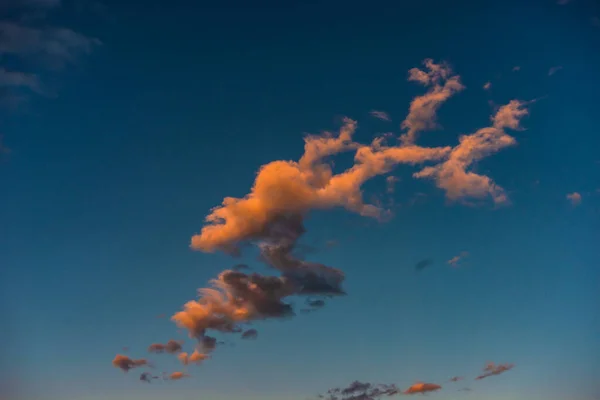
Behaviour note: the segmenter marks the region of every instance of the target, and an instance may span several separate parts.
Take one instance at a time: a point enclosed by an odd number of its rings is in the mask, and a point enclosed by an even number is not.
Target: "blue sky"
[[[69,2],[24,6],[21,1],[0,9],[3,30],[10,24],[38,29],[46,39],[28,45],[0,38],[0,127],[6,149],[0,165],[0,254],[3,319],[8,327],[0,378],[12,383],[15,399],[141,399],[302,399],[357,380],[396,384],[403,389],[420,380],[444,386],[434,397],[448,400],[474,396],[488,400],[596,399],[600,394],[596,380],[600,353],[598,310],[600,215],[600,142],[597,125],[600,49],[600,9],[592,1],[574,0],[562,6],[553,1],[420,2],[318,3],[227,2],[220,6],[182,1],[166,2]],[[152,359],[160,373],[184,370],[173,355],[149,355],[146,350],[151,343],[183,338],[188,351],[194,342],[168,318],[176,312],[222,271],[244,261],[259,273],[276,274],[258,261],[256,248],[247,248],[240,259],[190,249],[191,238],[202,230],[205,216],[227,196],[242,197],[249,192],[260,166],[275,160],[299,160],[305,134],[339,130],[343,115],[358,121],[354,141],[367,144],[386,131],[398,136],[412,100],[429,89],[406,79],[411,68],[425,69],[423,59],[447,62],[465,87],[441,105],[436,118],[443,129],[421,131],[419,146],[457,146],[459,136],[489,126],[496,105],[532,100],[518,130],[505,130],[518,142],[476,163],[473,169],[503,187],[511,203],[497,208],[488,196],[476,207],[450,200],[434,180],[412,178],[421,167],[402,164],[363,185],[365,202],[376,196],[395,203],[393,219],[382,223],[338,206],[309,212],[302,242],[321,249],[306,257],[344,271],[346,296],[328,300],[324,309],[283,320],[257,321],[258,340],[244,342],[235,335],[220,335],[227,340],[200,366],[187,366],[188,380],[142,384],[136,369],[125,375],[110,362],[127,345],[129,357]],[[472,381],[489,361],[515,364],[514,370],[479,381]],[[336,174],[351,166],[353,152],[334,157]],[[385,175],[398,177],[393,194],[386,194]],[[49,27],[64,27],[85,36],[59,35]],[[469,253],[454,269],[446,262],[463,251]],[[435,263],[417,273],[414,264],[428,257]],[[370,110],[386,111],[392,122],[370,117]],[[451,376],[466,376],[463,382],[447,383]],[[68,52],[46,51],[62,44]],[[578,192],[579,203],[566,197]],[[291,299],[301,309],[302,298]],[[456,391],[470,386],[472,393]]]

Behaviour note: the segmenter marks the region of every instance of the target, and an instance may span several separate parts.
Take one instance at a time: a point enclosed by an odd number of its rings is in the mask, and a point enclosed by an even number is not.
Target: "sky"
[[[328,399],[368,399],[425,392],[438,399],[525,400],[600,400],[600,317],[599,313],[600,263],[600,137],[596,120],[600,102],[600,5],[590,0],[363,2],[313,1],[226,1],[222,2],[102,0],[4,0],[0,6],[0,308],[1,320],[0,397],[12,400],[309,399],[333,389]]]

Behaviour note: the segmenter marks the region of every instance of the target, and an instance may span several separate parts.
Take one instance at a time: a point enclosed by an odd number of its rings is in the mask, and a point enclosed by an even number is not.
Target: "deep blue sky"
[[[574,0],[565,6],[549,1],[293,2],[222,2],[220,6],[184,1],[104,1],[103,8],[62,6],[51,10],[42,23],[68,27],[103,42],[61,72],[37,65],[35,70],[57,96],[32,95],[16,109],[0,109],[0,127],[10,153],[0,165],[0,265],[6,363],[0,364],[2,376],[9,370],[24,399],[63,400],[301,399],[356,379],[397,384],[404,388],[419,380],[443,384],[437,399],[460,399],[466,394],[455,390],[468,385],[479,400],[597,399],[600,350],[599,290],[600,135],[597,118],[600,107],[600,30],[591,19],[600,13],[592,1]],[[323,310],[284,321],[258,323],[259,340],[222,347],[187,380],[143,385],[134,373],[124,375],[109,362],[126,345],[134,357],[144,357],[149,343],[185,337],[172,322],[155,316],[175,312],[222,270],[240,261],[221,254],[205,254],[189,249],[190,237],[201,230],[204,216],[226,196],[245,196],[259,167],[273,160],[298,159],[302,154],[304,134],[337,129],[341,115],[358,120],[357,141],[368,142],[379,132],[399,132],[411,99],[426,90],[407,81],[407,71],[429,57],[450,63],[467,88],[444,104],[437,115],[444,130],[422,133],[422,144],[455,145],[458,136],[488,125],[494,104],[545,97],[530,106],[530,116],[522,120],[525,130],[511,133],[519,143],[477,164],[477,170],[487,174],[508,191],[513,205],[500,209],[449,204],[431,181],[411,179],[413,167],[398,165],[395,199],[401,206],[392,220],[382,224],[339,210],[314,212],[308,220],[304,242],[322,247],[327,240],[338,240],[338,246],[309,256],[345,271],[348,296],[331,301]],[[511,372],[472,383],[487,361],[516,363]],[[181,369],[176,360],[164,355],[155,359],[166,372]],[[383,178],[368,184],[366,197],[385,192]],[[462,251],[470,253],[458,269],[450,268],[445,262]],[[387,111],[394,120],[390,123],[369,117],[370,109]],[[436,263],[416,274],[414,264],[427,257]],[[582,195],[581,205],[573,206],[565,196],[576,191]],[[445,383],[454,374],[468,377],[464,384]],[[252,253],[241,259],[262,269]],[[550,77],[547,72],[554,66],[564,67]],[[493,83],[490,92],[481,89],[486,81]]]

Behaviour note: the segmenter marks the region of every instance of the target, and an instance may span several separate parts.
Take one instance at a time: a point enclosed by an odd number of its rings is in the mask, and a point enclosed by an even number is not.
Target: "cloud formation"
[[[117,354],[113,360],[112,363],[114,367],[119,368],[125,372],[127,372],[131,369],[135,368],[150,365],[146,359],[132,359],[124,355]]]
[[[554,75],[554,74],[564,68],[561,66],[554,66],[556,67],[551,67],[548,72],[548,76],[550,76]]]
[[[179,380],[191,376],[183,372],[177,371],[170,374],[167,379],[170,380]]]
[[[11,65],[11,69],[4,68],[0,69],[0,104],[14,107],[26,99],[29,93],[34,93],[40,95],[50,95],[49,91],[43,87],[40,78],[40,72],[47,70],[59,70],[70,64],[74,64],[79,60],[81,55],[89,54],[97,46],[102,43],[97,39],[89,37],[65,27],[48,25],[47,20],[48,10],[62,6],[61,2],[57,0],[9,0],[2,3],[0,10],[8,11],[4,14],[15,18],[0,20],[0,57]],[[35,20],[21,17],[33,11],[42,11]],[[35,65],[43,70],[33,72],[24,65]],[[41,24],[39,16],[43,16]]]
[[[426,383],[418,382],[420,383],[416,383],[408,388],[403,393],[408,395],[417,394],[423,394],[440,390],[442,388],[440,385],[432,383]]]
[[[582,198],[581,194],[577,192],[572,192],[574,193],[567,194],[566,197],[571,203],[573,206],[577,206],[581,204]]]
[[[248,329],[250,330],[246,330],[241,336],[242,339],[255,339],[258,337],[258,333],[256,329]]]
[[[191,238],[191,249],[207,252],[221,251],[233,255],[239,254],[245,246],[254,245],[259,249],[261,259],[273,274],[249,273],[240,265],[222,272],[205,288],[199,289],[197,299],[188,302],[170,318],[197,341],[197,356],[180,353],[178,357],[186,365],[192,358],[205,359],[217,346],[216,334],[258,335],[248,325],[258,320],[287,318],[296,315],[290,299],[295,296],[308,296],[306,312],[323,307],[327,298],[346,295],[343,286],[345,276],[342,270],[302,258],[297,252],[304,247],[299,241],[305,233],[304,221],[313,210],[342,208],[362,216],[382,220],[391,214],[379,204],[368,204],[363,197],[363,185],[372,178],[387,174],[399,164],[416,165],[428,164],[413,176],[431,179],[446,192],[446,197],[453,200],[480,199],[490,195],[496,204],[506,200],[505,192],[488,177],[469,171],[474,163],[514,143],[515,139],[505,133],[505,129],[520,129],[519,121],[527,113],[522,102],[515,100],[501,107],[491,119],[493,124],[470,135],[463,135],[456,146],[424,147],[414,144],[418,131],[437,128],[436,113],[442,103],[455,93],[464,89],[458,75],[454,75],[446,63],[435,63],[429,58],[424,63],[425,69],[412,68],[408,78],[429,87],[427,92],[413,100],[402,128],[409,130],[403,134],[399,145],[387,145],[388,135],[378,137],[368,144],[355,143],[353,137],[358,127],[356,120],[345,118],[338,132],[307,136],[304,140],[304,152],[297,161],[285,160],[274,161],[260,167],[249,193],[241,198],[227,197],[209,213],[200,232]],[[334,174],[329,158],[343,152],[354,152],[354,164],[343,171]],[[153,351],[165,351],[166,345],[151,345]]]
[[[461,260],[467,257],[468,257],[469,253],[465,251],[463,251],[458,255],[451,258],[448,262],[451,266],[456,267]]]
[[[483,89],[485,90],[489,90],[491,87],[491,82],[487,81],[489,82],[487,82],[483,85]]]
[[[177,353],[177,352],[181,351],[182,347],[182,341],[169,340],[166,344],[155,343],[150,345],[148,351],[152,353],[161,353],[165,352],[171,354]]]
[[[414,98],[410,105],[408,115],[401,125],[403,129],[409,130],[400,137],[402,143],[406,145],[414,144],[419,132],[438,128],[436,113],[440,106],[449,98],[456,93],[464,89],[464,86],[461,84],[459,75],[453,75],[453,71],[447,63],[436,64],[432,59],[426,59],[423,63],[426,70],[422,70],[417,68],[412,68],[409,72],[409,81],[414,81],[430,88],[426,94]]]
[[[328,400],[374,400],[379,398],[392,396],[400,393],[400,390],[394,385],[378,384],[374,384],[366,382],[354,381],[349,386],[341,388],[335,388],[331,389],[326,393],[318,396],[319,399]]]
[[[193,354],[189,354],[186,352],[182,352],[178,354],[178,358],[182,364],[187,366],[188,365],[193,363],[198,364],[199,364],[203,361],[209,358],[209,355],[201,352],[196,349],[191,353]]]
[[[510,370],[514,367],[514,364],[503,364],[495,365],[492,361],[484,367],[484,373],[480,375],[475,378],[476,380],[480,380],[491,376],[498,375]]]
[[[369,114],[375,118],[385,121],[391,121],[391,119],[389,115],[386,112],[382,111],[372,110]]]
[[[487,176],[478,174],[472,171],[473,164],[505,148],[516,144],[516,140],[506,133],[505,129],[520,130],[520,119],[528,114],[525,103],[517,100],[511,100],[508,104],[500,107],[495,115],[491,117],[492,125],[481,129],[470,135],[462,135],[459,139],[459,144],[452,149],[449,156],[445,161],[434,166],[427,167],[412,175],[417,178],[425,178],[434,180],[437,187],[445,191],[447,199],[451,201],[465,201],[469,199],[483,199],[490,196],[496,205],[508,203],[508,198],[504,189]]]

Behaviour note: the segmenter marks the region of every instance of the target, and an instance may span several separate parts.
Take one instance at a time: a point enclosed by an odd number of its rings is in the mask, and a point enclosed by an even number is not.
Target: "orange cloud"
[[[200,364],[200,363],[210,357],[209,356],[209,355],[199,352],[196,348],[192,354],[187,354],[189,353],[183,352],[178,354],[178,359],[185,365],[192,363]]]
[[[487,81],[489,82],[487,82],[483,85],[483,89],[485,90],[489,90],[491,87],[491,82]]]
[[[430,392],[436,391],[441,389],[442,387],[439,385],[431,383],[424,383],[420,382],[413,385],[403,392],[405,394],[424,394]]]
[[[416,68],[412,68],[409,72],[409,81],[417,82],[425,86],[431,87],[427,93],[423,95],[415,97],[410,104],[408,115],[401,125],[403,129],[409,130],[400,138],[403,144],[409,145],[414,143],[419,132],[437,128],[436,113],[440,106],[450,97],[465,88],[461,83],[459,75],[454,75],[450,66],[445,63],[438,64],[434,63],[432,59],[426,59],[423,63],[427,71]]]
[[[474,379],[479,380],[489,377],[489,376],[498,375],[510,370],[514,367],[514,364],[503,364],[495,365],[493,362],[489,362],[484,368],[484,373]]]
[[[117,354],[113,360],[112,363],[114,367],[119,368],[125,372],[127,372],[131,369],[139,367],[148,365],[148,361],[145,359],[139,359],[135,360],[128,357],[124,355]]]
[[[517,100],[513,100],[499,108],[495,115],[491,117],[492,126],[480,129],[473,134],[460,136],[459,144],[452,149],[449,158],[445,161],[434,166],[426,167],[413,175],[414,177],[434,179],[439,188],[445,190],[447,198],[452,201],[471,199],[480,199],[490,196],[496,204],[508,203],[508,198],[503,188],[494,183],[492,179],[484,175],[480,175],[468,170],[474,163],[504,148],[515,144],[516,140],[505,132],[507,128],[515,130],[520,129],[519,123],[521,118],[529,113],[524,107],[525,103]]]
[[[178,380],[191,376],[182,372],[177,371],[172,373],[171,373],[168,378],[170,380]]]
[[[577,206],[581,204],[582,198],[581,194],[577,192],[572,192],[574,193],[567,194],[566,197],[571,203],[573,206]]]
[[[198,251],[237,253],[242,245],[250,243],[259,246],[260,260],[276,271],[276,276],[242,272],[239,265],[218,275],[208,288],[200,289],[198,298],[188,302],[170,318],[198,342],[198,354],[205,358],[218,344],[212,332],[243,334],[247,324],[257,320],[295,316],[294,308],[286,301],[290,296],[301,295],[316,297],[310,309],[323,307],[324,299],[336,295],[344,295],[343,284],[346,275],[340,270],[320,263],[307,261],[298,257],[298,241],[305,232],[304,219],[313,210],[339,207],[363,216],[382,219],[390,214],[378,204],[368,204],[363,198],[363,184],[374,177],[390,173],[398,164],[414,165],[436,163],[415,174],[417,178],[431,178],[451,199],[480,198],[490,193],[498,204],[504,192],[487,177],[468,171],[473,163],[513,143],[514,139],[504,132],[505,128],[518,129],[520,118],[528,113],[516,99],[500,109],[492,118],[493,126],[461,137],[458,146],[422,147],[414,144],[417,132],[437,126],[435,115],[440,105],[453,94],[463,89],[460,79],[445,63],[437,64],[429,59],[424,61],[425,69],[412,68],[408,79],[430,87],[427,93],[414,99],[402,127],[408,130],[402,137],[402,145],[387,145],[387,135],[378,137],[368,144],[357,143],[353,139],[357,126],[356,121],[346,117],[337,133],[326,132],[320,135],[309,135],[304,140],[304,152],[297,161],[281,160],[271,162],[261,167],[248,194],[240,198],[225,197],[221,204],[211,210],[200,232],[191,238],[191,247]],[[354,165],[343,171],[334,174],[329,158],[343,152],[354,152]],[[192,356],[182,353],[178,357],[185,363],[189,363]],[[152,351],[161,351],[166,345],[151,345]]]
[[[152,353],[161,353],[166,352],[172,354],[179,352],[182,348],[182,341],[169,340],[166,344],[154,343],[149,346],[148,351]]]
[[[467,252],[462,251],[459,255],[455,256],[449,260],[448,259],[448,264],[449,264],[454,267],[456,267],[460,260],[468,256],[470,254]]]

